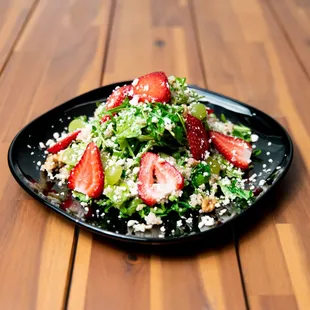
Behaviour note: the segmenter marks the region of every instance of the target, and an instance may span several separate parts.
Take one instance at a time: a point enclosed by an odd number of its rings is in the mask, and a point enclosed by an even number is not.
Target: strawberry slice
[[[141,199],[149,206],[153,206],[160,200],[166,197],[170,194],[177,190],[181,190],[184,186],[184,179],[183,177],[176,168],[167,162],[159,158],[159,156],[151,152],[147,152],[142,155],[140,164],[140,168],[138,178],[138,192]]]
[[[111,119],[110,115],[105,115],[101,118],[100,123],[103,123]]]
[[[104,173],[99,150],[97,146],[94,142],[90,142],[87,146],[80,160],[77,164],[71,171],[68,180],[68,187],[72,190],[74,190],[87,195],[92,198],[98,198],[102,193],[104,186]]]
[[[109,109],[115,108],[121,105],[124,99],[128,96],[128,97],[132,97],[133,92],[132,91],[132,85],[126,85],[115,89],[112,93],[108,98],[106,102],[106,107],[105,105],[106,110],[111,110]]]
[[[47,149],[48,152],[55,154],[62,150],[66,149],[70,144],[70,143],[76,139],[81,130],[78,129],[78,130],[72,132],[62,139],[58,141],[58,142]]]
[[[186,128],[187,138],[189,145],[190,150],[192,155],[194,159],[199,160],[201,160],[205,158],[206,153],[209,149],[209,144],[208,140],[209,140],[207,132],[203,124],[200,120],[193,116],[189,114],[187,114],[185,121]]]
[[[133,93],[139,96],[139,102],[169,102],[171,98],[171,94],[168,82],[168,78],[164,72],[154,72],[149,74],[148,74],[134,80],[132,84],[133,86]]]
[[[247,169],[251,161],[250,159],[252,151],[252,147],[251,144],[242,139],[229,136],[223,134],[219,132],[214,131],[210,131],[210,135],[214,146],[225,158],[235,166],[242,169]]]

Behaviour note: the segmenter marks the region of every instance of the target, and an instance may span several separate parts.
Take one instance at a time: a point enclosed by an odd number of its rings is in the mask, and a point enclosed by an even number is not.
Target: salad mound
[[[66,132],[61,136],[46,142],[48,155],[41,168],[50,180],[57,181],[59,186],[67,186],[70,194],[68,199],[81,202],[83,219],[100,225],[99,218],[104,218],[111,212],[124,220],[132,233],[151,229],[154,225],[158,225],[162,236],[165,236],[165,224],[171,217],[175,220],[177,228],[193,225],[194,214],[198,214],[197,228],[201,230],[218,224],[248,206],[255,198],[249,187],[249,181],[246,175],[251,166],[252,147],[251,142],[251,130],[245,126],[228,121],[224,115],[217,116],[211,108],[199,102],[200,96],[186,85],[186,79],[172,76],[168,78],[164,72],[154,72],[133,80],[132,84],[116,88],[105,102],[99,102],[92,117],[81,116],[71,121]]]

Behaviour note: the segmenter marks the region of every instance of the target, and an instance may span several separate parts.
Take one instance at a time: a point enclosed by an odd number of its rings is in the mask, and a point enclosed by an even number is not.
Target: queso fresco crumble
[[[259,154],[259,150],[253,148],[253,143],[258,141],[259,137],[242,124],[235,124],[226,119],[225,115],[216,115],[212,109],[199,102],[200,97],[194,90],[187,88],[186,79],[172,76],[168,78],[164,72],[154,72],[133,80],[131,85],[117,87],[105,102],[99,103],[92,117],[81,116],[71,120],[67,130],[61,134],[55,133],[46,143],[40,142],[40,149],[44,148],[47,155],[45,162],[37,163],[49,180],[57,182],[59,186],[67,186],[74,200],[79,201],[85,215],[93,211],[102,218],[112,210],[118,212],[118,216],[127,220],[127,226],[135,232],[150,230],[155,226],[159,227],[161,234],[165,234],[164,220],[173,215],[177,217],[176,226],[192,225],[191,210],[200,213],[198,226],[201,230],[218,224],[223,217],[245,208],[254,200],[256,175],[246,178],[246,172],[251,169],[251,159]],[[263,186],[265,181],[261,180],[259,185]]]

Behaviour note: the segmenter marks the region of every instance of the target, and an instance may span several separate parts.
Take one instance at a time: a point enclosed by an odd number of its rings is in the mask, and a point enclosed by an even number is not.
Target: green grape
[[[206,117],[207,113],[206,111],[206,107],[205,105],[200,103],[196,103],[191,106],[191,115],[192,115],[200,120],[202,120]]]
[[[116,184],[119,180],[122,174],[123,169],[122,168],[121,166],[109,166],[105,171],[105,178],[108,185],[112,185]]]
[[[72,120],[69,124],[68,127],[68,131],[71,132],[72,132],[78,129],[86,127],[85,126],[85,122],[82,120],[77,118],[77,119]]]
[[[77,164],[77,160],[75,158],[75,151],[71,148],[67,148],[62,152],[60,156],[61,156],[61,161],[62,161],[66,164],[71,166],[75,166]]]
[[[207,160],[206,160],[210,167],[210,170],[212,174],[214,174],[218,175],[220,173],[221,167],[219,162],[215,159],[211,157],[208,157]]]

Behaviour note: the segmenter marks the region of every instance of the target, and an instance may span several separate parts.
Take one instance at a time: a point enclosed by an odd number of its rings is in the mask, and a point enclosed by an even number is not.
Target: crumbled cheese
[[[128,227],[131,227],[139,223],[137,222],[139,221],[133,220],[129,220],[127,224]]]
[[[274,161],[271,159],[267,160],[271,163]]]
[[[209,216],[206,215],[206,216],[201,217],[201,219],[198,225],[199,229],[200,229],[205,226],[210,226],[214,225],[215,222],[213,218]]]
[[[144,204],[140,204],[136,207],[136,211],[139,211],[143,209],[145,205]]]
[[[80,141],[89,142],[91,139],[91,134],[92,126],[91,124],[87,124],[84,128],[82,128],[80,133],[78,135],[76,139]]]
[[[219,211],[219,215],[221,216],[227,212],[227,209],[223,209]]]
[[[161,226],[160,229],[161,232],[165,232],[165,230],[166,230],[164,226]]]
[[[187,225],[188,224],[192,224],[193,219],[191,217],[187,219],[186,220]]]
[[[53,133],[53,137],[57,140],[60,136],[58,132],[54,132],[56,133]]]
[[[181,227],[182,225],[182,220],[178,220],[176,224],[178,226],[176,227]]]
[[[161,218],[156,216],[153,212],[151,212],[146,216],[144,218],[145,220],[147,225],[158,225],[162,224],[162,222]]]
[[[268,146],[271,146],[273,144],[270,142],[268,142]]]
[[[37,164],[37,166],[41,166],[42,162],[41,164],[41,161],[38,161]]]
[[[269,156],[270,154],[270,152],[266,152],[266,155]]]
[[[133,225],[134,231],[137,232],[145,232],[145,230],[149,230],[152,229],[152,225],[147,225],[143,223],[139,224],[137,224]]]
[[[201,194],[193,194],[189,197],[190,199],[190,204],[193,208],[194,207],[198,205],[199,207],[202,203],[203,197]]]
[[[138,78],[134,79],[134,81],[132,82],[132,86],[137,86],[137,85],[139,81],[139,79]]]
[[[259,138],[259,136],[255,134],[252,134],[251,137],[251,142],[257,142]]]
[[[259,185],[259,186],[263,186],[266,182],[265,180],[260,180]]]
[[[39,142],[39,147],[42,149],[46,147],[44,143],[43,142]]]

